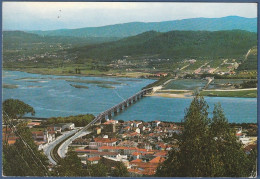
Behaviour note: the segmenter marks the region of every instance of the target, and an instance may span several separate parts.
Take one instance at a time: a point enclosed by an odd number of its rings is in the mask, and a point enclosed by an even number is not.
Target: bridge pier
[[[118,112],[118,108],[116,108],[118,107],[114,108],[114,114],[115,116]]]
[[[123,111],[123,109],[124,105],[122,103],[119,107],[119,111]]]

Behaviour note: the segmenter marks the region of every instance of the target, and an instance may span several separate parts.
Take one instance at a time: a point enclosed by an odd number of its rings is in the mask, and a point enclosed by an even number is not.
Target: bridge
[[[142,98],[147,94],[152,92],[153,90],[153,88],[148,88],[140,91],[130,97],[118,104],[112,107],[101,113],[97,116],[86,126],[82,129],[86,129],[91,125],[92,125],[96,123],[101,123],[102,120],[111,119],[112,119],[112,116],[114,116],[118,113],[124,110],[128,107],[136,102]]]

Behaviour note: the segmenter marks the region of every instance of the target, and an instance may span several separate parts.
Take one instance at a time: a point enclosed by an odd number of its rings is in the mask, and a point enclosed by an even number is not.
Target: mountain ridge
[[[62,29],[46,31],[25,31],[27,32],[34,33],[39,35],[48,36],[63,36],[86,37],[118,37],[122,38],[125,37],[132,36],[148,31],[153,30],[161,32],[166,32],[176,30],[193,30],[197,31],[200,30],[211,31],[228,30],[232,30],[236,29],[249,31],[252,32],[257,32],[257,18],[249,18],[237,16],[225,16],[227,17],[215,18],[206,18],[202,17],[198,18],[193,18],[178,20],[167,21],[155,22],[132,22],[116,24],[97,27],[88,27],[72,29]]]

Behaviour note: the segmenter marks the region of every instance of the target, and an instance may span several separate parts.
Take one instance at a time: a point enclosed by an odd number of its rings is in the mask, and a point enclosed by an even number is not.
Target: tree
[[[186,112],[184,119],[184,130],[180,137],[178,149],[173,149],[169,152],[168,159],[158,167],[156,174],[158,176],[185,177],[247,177],[251,176],[255,168],[256,157],[255,153],[248,155],[243,151],[241,143],[237,141],[234,130],[231,129],[222,109],[220,104],[216,104],[213,111],[213,115],[212,119],[208,119],[208,106],[203,97],[199,96],[199,94],[195,94],[195,96]]]
[[[83,170],[80,158],[78,157],[76,152],[72,151],[69,150],[65,157],[61,159],[58,163],[56,169],[55,167],[55,172],[57,176],[75,177],[80,176],[84,176],[83,174]]]
[[[9,146],[7,142],[3,146],[3,152],[4,156],[3,161],[3,174],[6,176],[49,176],[51,175],[48,170],[47,168],[48,162],[47,157],[44,155],[39,151],[38,151],[37,147],[32,138],[32,135],[29,129],[30,128],[27,128],[25,123],[19,123],[13,130],[15,134],[18,138],[14,144]]]
[[[108,169],[106,165],[104,165],[104,164],[101,160],[97,163],[99,164],[88,164],[87,169],[88,170],[87,174],[90,173],[90,176],[93,177],[106,177],[108,173]]]
[[[4,141],[7,142],[8,140],[8,136],[9,136],[7,132],[8,127],[11,128],[12,128],[14,124],[15,126],[14,119],[22,118],[21,117],[28,113],[31,113],[31,115],[34,115],[35,113],[34,109],[29,105],[25,103],[24,102],[17,99],[8,99],[4,101],[2,105],[3,107],[3,118],[5,125],[6,123],[6,129],[5,127],[6,133]]]
[[[29,105],[25,103],[24,102],[17,99],[8,99],[3,102],[3,113],[4,115],[8,115],[9,118],[16,119],[20,118],[26,114],[29,113],[31,113],[31,115],[34,115],[35,113],[34,109]]]
[[[35,112],[31,106],[19,100],[12,99],[8,99],[3,102],[3,118],[5,122],[6,126],[5,134],[6,134],[5,142],[3,142],[3,174],[6,176],[51,176],[47,168],[48,162],[47,164],[47,159],[38,149],[32,137],[32,133],[30,131],[28,127],[27,129],[26,123],[21,122],[15,125],[13,119],[21,118],[24,114],[31,113],[33,116]],[[16,137],[16,142],[12,145],[8,145],[8,136],[10,133]]]
[[[114,168],[113,170],[112,168],[111,175],[113,177],[129,177],[129,174],[127,169],[125,165],[121,162],[117,162],[115,167]]]

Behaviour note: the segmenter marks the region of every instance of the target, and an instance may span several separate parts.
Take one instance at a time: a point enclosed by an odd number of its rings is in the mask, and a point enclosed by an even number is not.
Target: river
[[[36,112],[35,117],[49,117],[68,116],[88,113],[96,115],[138,92],[143,87],[153,82],[155,80],[147,79],[115,78],[111,77],[89,77],[67,76],[61,76],[34,74],[16,71],[3,71],[3,84],[16,85],[17,88],[3,88],[3,100],[11,98],[15,99],[19,99],[32,106]],[[146,97],[130,107],[125,111],[116,116],[115,119],[130,120],[142,120],[147,121],[158,120],[179,122],[183,119],[185,110],[189,105],[192,99],[188,98],[174,98],[152,97]],[[257,122],[257,98],[240,98],[218,97],[205,97],[205,99],[209,105],[209,114],[211,117],[213,108],[215,103],[220,102],[229,121],[229,122],[242,123],[242,122],[253,123]],[[88,87],[88,89],[82,88],[76,88],[70,85],[83,85]]]

